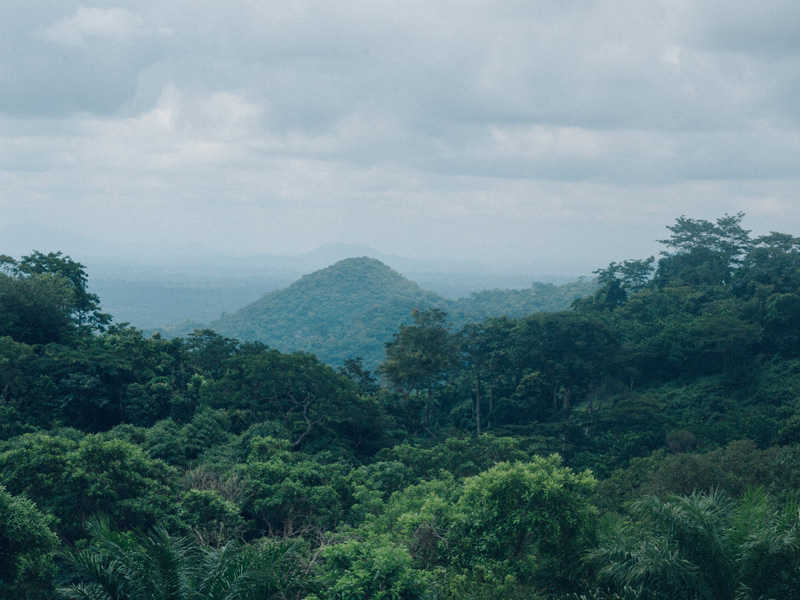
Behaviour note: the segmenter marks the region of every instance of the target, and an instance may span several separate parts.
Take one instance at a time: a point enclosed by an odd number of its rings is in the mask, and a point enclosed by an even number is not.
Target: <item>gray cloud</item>
[[[596,248],[604,245],[613,261],[663,235],[663,227],[682,213],[708,218],[745,209],[759,227],[776,230],[800,224],[800,212],[795,205],[800,179],[797,93],[800,87],[800,9],[795,1],[619,1],[402,2],[355,0],[344,2],[83,2],[63,0],[0,8],[0,210],[4,224],[31,220],[106,237],[151,243],[204,241],[226,251],[293,251],[329,241],[364,242],[396,254],[430,253],[552,256],[549,261],[583,265],[600,257]]]

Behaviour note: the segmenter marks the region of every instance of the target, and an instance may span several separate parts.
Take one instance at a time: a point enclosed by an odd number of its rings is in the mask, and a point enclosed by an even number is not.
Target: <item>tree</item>
[[[769,286],[771,293],[795,293],[800,285],[800,239],[789,234],[772,232],[768,235],[762,236],[755,239],[744,257],[742,264],[735,274],[734,283],[738,296],[750,296],[756,292],[757,286]]]
[[[414,325],[401,325],[398,331],[386,345],[386,359],[379,367],[379,371],[389,382],[391,386],[402,394],[408,404],[413,399],[422,399],[424,427],[429,427],[432,410],[434,391],[441,385],[448,370],[456,365],[458,360],[458,348],[456,338],[450,333],[446,313],[438,309],[420,311],[415,309],[412,313]]]
[[[666,227],[672,232],[670,238],[658,241],[679,253],[685,253],[699,247],[703,247],[720,254],[725,260],[727,265],[740,264],[742,255],[750,246],[749,230],[745,230],[740,226],[745,214],[740,212],[734,215],[725,215],[712,223],[708,221],[691,219],[684,216],[679,217],[674,225]]]
[[[454,508],[456,519],[451,539],[456,546],[456,562],[469,568],[486,560],[507,565],[515,575],[524,580],[541,579],[566,583],[579,560],[580,532],[594,513],[586,497],[596,483],[590,472],[576,473],[562,466],[560,456],[554,455],[549,457],[534,457],[529,462],[499,463],[481,474],[465,479],[462,493]]]
[[[248,461],[237,469],[248,490],[248,496],[243,505],[243,514],[252,521],[252,527],[269,535],[287,538],[333,528],[342,514],[345,489],[343,467],[341,463],[325,464],[309,459],[301,453],[290,452],[290,446],[286,441],[269,437],[254,439]]]
[[[750,599],[769,597],[787,600],[797,600],[800,596],[798,584],[800,580],[800,505],[795,497],[786,502],[782,508],[776,508],[770,497],[763,488],[750,488],[740,498],[728,524],[727,541],[737,568],[736,579],[736,590],[739,597]]]
[[[642,260],[626,260],[622,263],[611,262],[608,267],[594,271],[597,276],[597,280],[601,287],[591,299],[578,299],[572,304],[579,308],[600,307],[613,309],[617,306],[624,304],[630,294],[638,293],[647,287],[654,269],[653,265],[655,258],[653,256]]]
[[[264,347],[245,346],[224,363],[226,373],[217,381],[202,387],[202,398],[215,408],[237,408],[247,413],[248,425],[270,419],[280,420],[291,436],[292,449],[298,450],[311,442],[319,443],[321,435],[337,432],[340,424],[348,426],[362,417],[352,410],[360,405],[356,385],[346,377],[318,360],[315,356],[301,352],[286,354]]]
[[[364,367],[362,356],[355,356],[357,357],[345,360],[344,365],[338,369],[339,373],[344,375],[358,385],[359,393],[363,396],[369,396],[374,397],[380,391],[380,384],[370,371]]]
[[[225,361],[235,354],[239,346],[239,341],[230,338],[224,337],[209,329],[195,330],[187,336],[184,342],[187,350],[187,355],[190,363],[198,373],[206,374],[216,379],[222,376],[225,371]]]
[[[502,385],[501,380],[507,376],[509,352],[507,346],[513,322],[505,317],[488,319],[481,323],[469,323],[462,329],[460,347],[464,355],[465,365],[474,378],[474,412],[476,435],[480,436],[484,428],[482,424],[486,423],[486,429],[491,428],[496,406],[495,402],[496,392]]]
[[[72,292],[73,298],[73,303],[71,311],[72,320],[78,329],[94,330],[102,330],[111,320],[110,315],[100,312],[99,296],[88,291],[88,277],[84,266],[59,252],[44,254],[35,250],[31,255],[23,256],[17,266],[17,270],[20,274],[29,275],[41,275],[48,274],[57,276],[65,280]]]
[[[21,395],[29,384],[31,363],[34,359],[33,348],[27,344],[15,342],[11,337],[4,336],[0,338],[0,398],[6,404],[10,404]]]
[[[426,573],[414,567],[412,559],[407,549],[387,536],[381,537],[375,536],[363,541],[352,539],[325,548],[322,553],[325,568],[322,574],[323,588],[318,596],[313,596],[314,599],[323,598],[327,600],[349,600],[355,598],[373,599],[420,600],[426,597],[427,583],[428,578]]]
[[[19,262],[5,255],[0,256],[0,336],[7,335],[18,341],[31,344],[66,343],[87,332],[102,330],[111,320],[110,315],[100,312],[99,298],[88,291],[85,267],[58,252],[45,255],[35,251],[32,255],[23,257]]]
[[[15,598],[44,599],[51,597],[53,569],[52,553],[59,541],[49,527],[49,519],[40,512],[31,501],[23,497],[13,496],[0,484],[0,597],[7,599]]]
[[[73,339],[75,330],[71,318],[73,303],[73,292],[64,278],[50,274],[36,274],[27,277],[0,275],[0,336],[9,336],[17,342],[28,344],[67,343]]]
[[[284,543],[265,544],[261,547],[247,547],[232,542],[219,549],[197,546],[187,538],[170,535],[163,527],[156,527],[147,532],[117,533],[104,521],[92,521],[88,524],[92,539],[91,545],[84,549],[67,552],[65,557],[79,570],[81,582],[59,590],[62,597],[75,600],[150,600],[156,598],[175,600],[264,600],[286,598],[286,594],[303,588],[290,560],[292,545]]]
[[[632,503],[628,519],[609,515],[601,521],[598,535],[599,546],[587,553],[587,559],[596,566],[599,582],[620,592],[629,586],[651,600],[698,599],[714,600],[772,598],[795,600],[800,597],[797,581],[800,574],[800,521],[797,502],[789,502],[782,511],[774,508],[768,495],[762,488],[752,488],[735,502],[718,491],[665,498],[647,497]]]
[[[742,263],[742,257],[750,247],[751,243],[748,230],[744,230],[741,225],[744,213],[719,217],[714,224],[710,221],[692,219],[682,216],[677,219],[675,225],[666,227],[672,232],[670,238],[658,241],[671,249],[674,253],[662,252],[664,256],[659,262],[655,278],[662,285],[668,284],[697,285],[718,285],[730,283],[733,270]]]
[[[84,430],[97,431],[107,430],[123,422],[146,425],[169,415],[174,401],[182,390],[186,393],[188,376],[182,365],[179,353],[180,347],[168,341],[144,338],[137,329],[123,325],[113,325],[99,335],[85,336],[78,345],[49,344],[36,350],[26,369],[32,380],[27,393],[18,399],[19,410],[31,422],[44,427],[49,427],[58,422]]]
[[[85,522],[95,514],[105,514],[117,526],[128,529],[174,518],[173,511],[177,509],[170,501],[176,494],[176,472],[162,461],[152,459],[137,446],[120,440],[107,441],[96,435],[85,436],[78,442],[64,437],[41,434],[26,434],[6,445],[4,452],[0,452],[0,481],[12,494],[24,494],[57,519],[59,535],[75,540],[83,535]]]
[[[573,403],[575,392],[579,390],[587,391],[590,387],[597,384],[606,374],[618,350],[618,341],[613,331],[601,321],[576,313],[543,313],[521,320],[518,325],[515,351],[519,353],[518,369],[524,376],[519,380],[516,394],[533,402],[542,401],[537,396],[549,394],[555,411],[559,409],[558,400],[560,395],[562,409],[569,409]]]

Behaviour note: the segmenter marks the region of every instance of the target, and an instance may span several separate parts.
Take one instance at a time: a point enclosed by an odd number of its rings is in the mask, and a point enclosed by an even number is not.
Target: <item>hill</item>
[[[362,257],[342,260],[329,267],[304,276],[290,286],[270,293],[230,315],[225,315],[207,326],[223,335],[243,340],[260,341],[284,352],[303,351],[314,353],[327,363],[337,365],[357,355],[362,356],[366,367],[373,370],[384,357],[384,346],[401,323],[409,323],[412,309],[439,308],[447,312],[454,323],[459,325],[468,321],[503,315],[514,317],[543,310],[564,310],[575,297],[589,295],[594,289],[594,283],[581,281],[563,285],[537,284],[526,290],[492,290],[473,294],[469,297],[454,301],[426,290],[376,259]]]
[[[311,351],[328,363],[340,364],[357,354],[363,355],[368,366],[374,367],[383,355],[384,344],[401,323],[405,322],[414,308],[423,309],[447,305],[448,301],[435,293],[426,291],[376,259],[362,257],[342,260],[329,267],[304,276],[286,288],[270,293],[230,315],[226,315],[208,326],[221,334],[244,340],[262,341],[282,351]]]

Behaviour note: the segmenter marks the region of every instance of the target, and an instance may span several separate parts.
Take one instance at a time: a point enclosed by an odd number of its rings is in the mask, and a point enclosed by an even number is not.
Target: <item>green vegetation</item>
[[[680,217],[671,228],[661,259],[627,260],[598,270],[598,284],[568,310],[464,321],[434,304],[412,304],[418,288],[405,281],[409,306],[393,325],[378,368],[358,358],[362,348],[353,346],[337,370],[304,351],[289,353],[206,329],[170,340],[111,323],[87,288],[83,266],[59,254],[3,259],[0,298],[0,598],[143,598],[440,599],[733,600],[800,597],[800,238],[775,233],[753,239],[741,226],[742,215],[725,216],[713,222]],[[385,277],[361,305],[371,307],[400,276],[367,259],[322,272],[336,289],[328,303],[345,312],[354,308],[339,279],[349,272],[353,291],[369,285],[356,277],[378,269]],[[302,310],[313,310],[320,273],[300,280],[308,293]]]
[[[534,312],[565,310],[575,298],[592,293],[596,289],[592,282],[581,281],[559,286],[537,283],[527,290],[491,290],[474,293],[469,297],[454,301],[425,290],[377,260],[368,258],[354,258],[341,261],[330,267],[307,275],[288,287],[271,293],[232,314],[211,323],[208,327],[221,334],[242,340],[259,341],[285,352],[310,351],[329,364],[341,365],[357,352],[368,369],[375,369],[383,358],[384,347],[400,324],[409,324],[412,310],[441,309],[459,324],[495,316],[517,317]],[[184,333],[173,328],[166,333]]]

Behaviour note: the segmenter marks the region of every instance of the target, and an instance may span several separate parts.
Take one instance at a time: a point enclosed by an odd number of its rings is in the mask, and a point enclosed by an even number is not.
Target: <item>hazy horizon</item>
[[[491,273],[519,276],[538,276],[541,282],[561,282],[591,275],[591,270],[580,271],[577,267],[563,269],[557,264],[521,258],[499,261],[488,258],[419,257],[390,254],[363,244],[327,243],[304,252],[290,253],[228,253],[200,245],[170,246],[125,245],[70,233],[63,230],[29,222],[0,229],[0,242],[3,246],[3,252],[17,258],[35,251],[47,253],[59,251],[79,262],[100,265],[103,276],[109,276],[108,266],[129,267],[134,276],[137,268],[164,266],[165,272],[172,273],[179,267],[191,268],[199,272],[208,270],[210,276],[219,276],[221,269],[229,268],[232,276],[247,276],[250,269],[255,277],[269,271],[273,275],[290,274],[298,276],[332,265],[342,259],[366,256],[379,259],[396,270],[418,275],[422,273],[461,273],[477,275]],[[120,273],[120,278],[128,278],[127,273]]]

